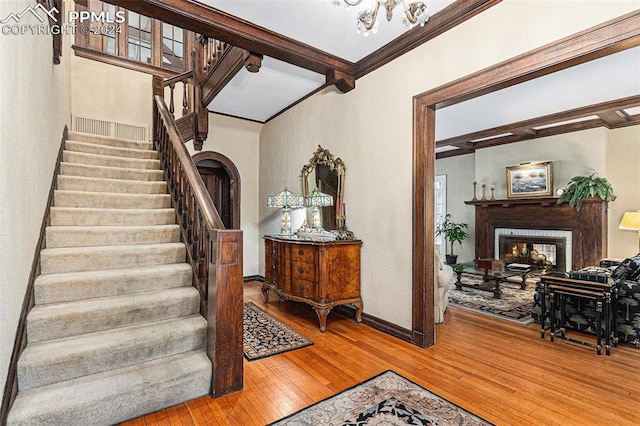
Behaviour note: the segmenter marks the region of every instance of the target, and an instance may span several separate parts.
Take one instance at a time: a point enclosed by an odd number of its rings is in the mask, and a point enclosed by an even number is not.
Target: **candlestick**
[[[476,194],[476,190],[477,182],[475,181],[473,181],[473,196],[472,201],[477,201]]]
[[[495,200],[494,193],[495,185],[492,184],[490,187],[491,194],[490,199],[491,200]]]
[[[484,183],[481,184],[482,190],[482,196],[481,201],[485,201],[486,200],[485,193],[486,184]]]

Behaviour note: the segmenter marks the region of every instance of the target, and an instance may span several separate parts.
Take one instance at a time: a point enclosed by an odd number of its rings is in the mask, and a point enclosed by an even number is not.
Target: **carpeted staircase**
[[[41,253],[41,274],[35,281],[35,305],[27,317],[27,345],[18,362],[18,394],[9,413],[8,425],[109,425],[208,394],[211,385],[212,367],[205,351],[206,321],[199,313],[199,294],[192,284],[192,269],[185,261],[185,250],[157,156],[151,143],[101,137],[70,132],[66,144],[50,215],[52,224],[46,228],[46,247]]]

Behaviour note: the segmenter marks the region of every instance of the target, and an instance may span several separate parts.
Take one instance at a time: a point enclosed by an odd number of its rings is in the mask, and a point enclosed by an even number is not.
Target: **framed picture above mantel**
[[[553,184],[552,161],[547,162],[525,163],[513,166],[506,167],[507,198],[550,197],[553,192]]]

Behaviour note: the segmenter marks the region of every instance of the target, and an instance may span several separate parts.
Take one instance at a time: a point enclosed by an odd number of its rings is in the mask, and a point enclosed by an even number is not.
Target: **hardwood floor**
[[[312,346],[244,364],[244,390],[216,400],[204,397],[124,423],[126,425],[264,425],[341,391],[388,369],[392,370],[497,425],[640,425],[640,350],[627,345],[613,348],[611,356],[597,356],[593,349],[561,341],[540,340],[539,325],[522,326],[449,307],[445,315],[445,323],[437,325],[437,343],[435,347],[422,349],[333,313],[328,316],[327,332],[319,333],[317,315],[308,305],[274,300],[264,306],[259,283],[245,284],[245,301],[251,301],[314,341]]]

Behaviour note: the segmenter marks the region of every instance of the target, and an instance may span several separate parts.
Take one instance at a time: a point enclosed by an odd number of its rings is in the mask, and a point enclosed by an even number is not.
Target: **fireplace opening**
[[[524,264],[530,265],[542,271],[566,271],[566,238],[560,237],[539,237],[528,235],[499,235],[499,259],[503,260],[506,265],[513,263]]]

